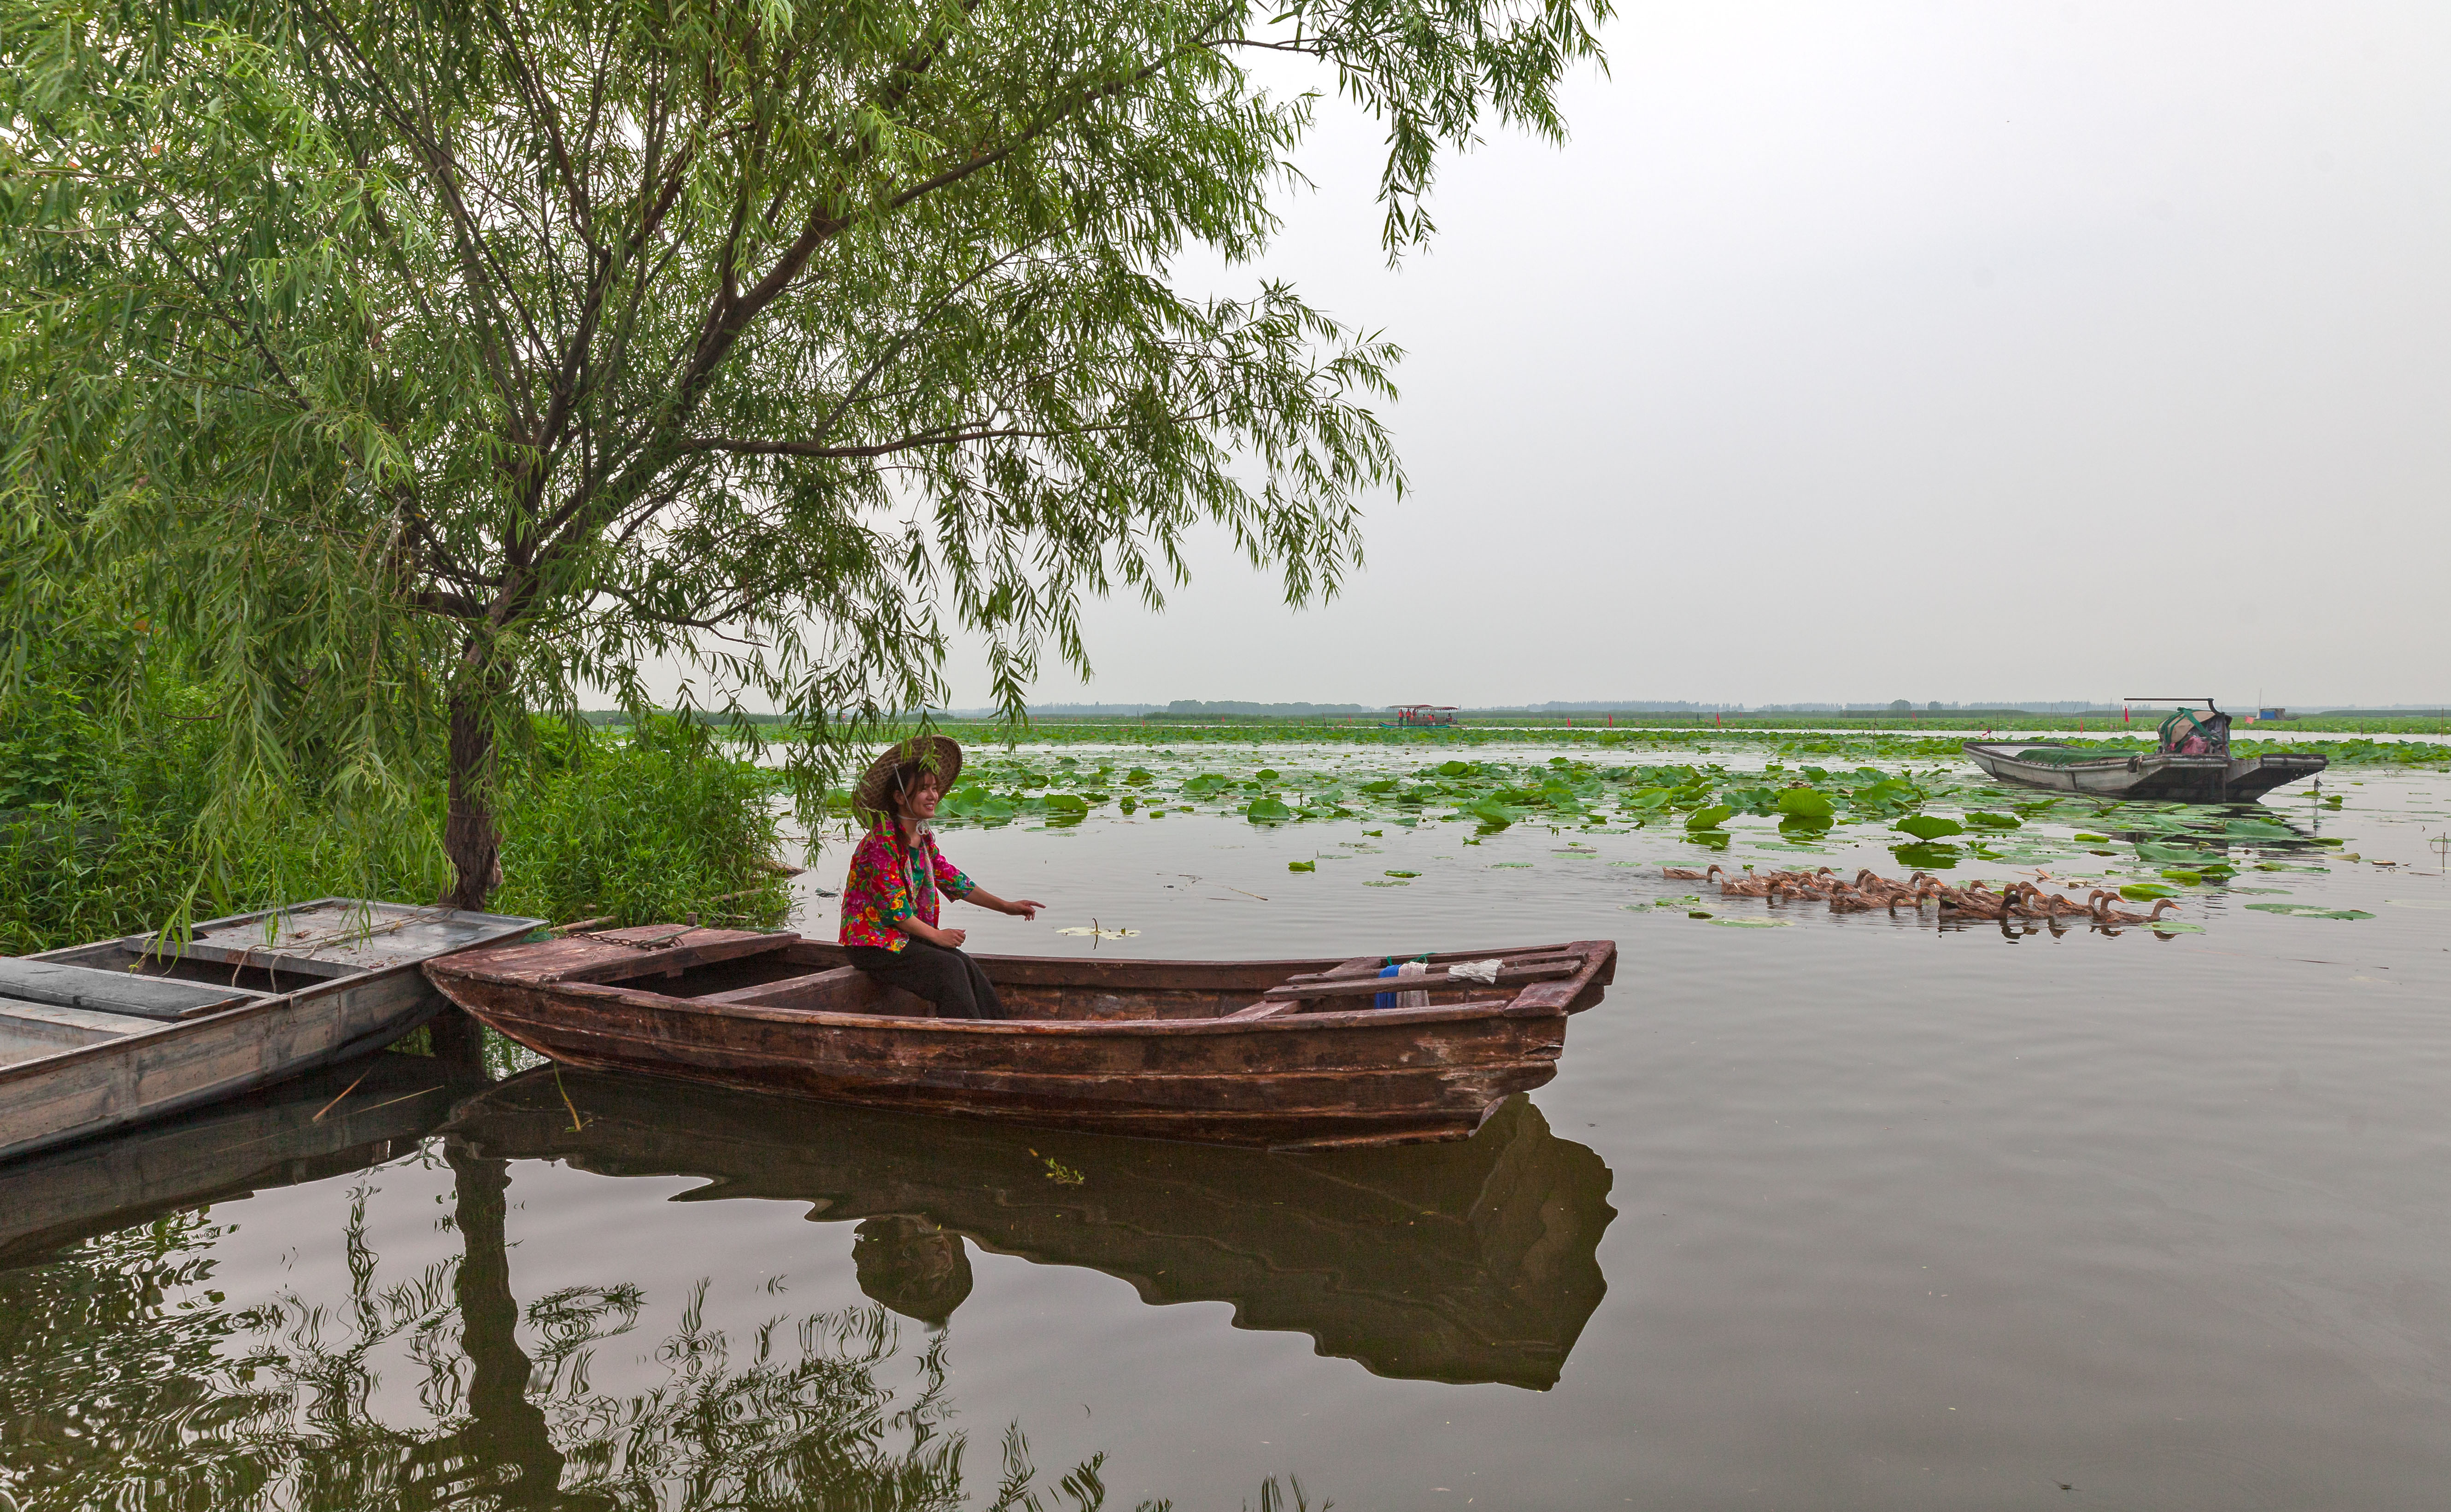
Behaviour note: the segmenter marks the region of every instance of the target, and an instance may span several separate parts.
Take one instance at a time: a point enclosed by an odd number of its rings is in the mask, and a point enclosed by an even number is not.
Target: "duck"
[[[1682,880],[1706,880],[1708,875],[1705,872],[1675,867],[1663,867],[1663,876],[1668,879]]]
[[[1990,920],[2003,918],[2003,904],[1999,899],[1984,895],[1978,882],[1966,889],[1941,888],[1938,904],[1943,914],[1952,913]]]
[[[2097,923],[2108,926],[2148,925],[2160,918],[2164,910],[2177,911],[2179,904],[2175,899],[2167,898],[2156,900],[2150,912],[2142,915],[2110,907],[2110,900],[2119,894],[2097,890],[2093,916]]]

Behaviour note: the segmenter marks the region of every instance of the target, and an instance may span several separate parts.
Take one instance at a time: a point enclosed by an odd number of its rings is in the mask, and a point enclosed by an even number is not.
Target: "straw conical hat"
[[[883,751],[870,766],[854,793],[854,807],[873,824],[891,823],[895,814],[891,795],[898,774],[931,774],[937,777],[941,791],[952,790],[964,762],[959,743],[945,736],[914,736]]]

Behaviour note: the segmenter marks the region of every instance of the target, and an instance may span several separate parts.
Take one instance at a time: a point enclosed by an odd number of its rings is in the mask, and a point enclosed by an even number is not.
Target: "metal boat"
[[[0,1161],[232,1096],[388,1044],[416,1029],[444,1005],[417,968],[450,952],[527,935],[539,919],[334,897],[206,921],[179,943],[147,933],[0,961]]]

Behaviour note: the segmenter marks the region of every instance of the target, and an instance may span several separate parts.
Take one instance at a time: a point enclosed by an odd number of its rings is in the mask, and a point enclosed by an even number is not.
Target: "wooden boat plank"
[[[173,1020],[265,996],[249,991],[66,963],[0,957],[0,995],[26,1001],[108,1013],[129,1014],[151,1019]]]
[[[675,931],[650,926],[587,935],[572,935],[500,947],[485,952],[485,970],[507,978],[529,977],[539,981],[582,983],[611,981],[649,975],[674,975],[697,966],[786,950],[799,940],[796,934],[707,929]],[[668,944],[640,944],[660,939]]]
[[[0,1066],[47,1057],[87,1046],[104,1044],[153,1027],[152,1021],[52,1005],[0,998]]]
[[[977,1020],[835,1013],[745,1002],[715,1003],[710,999],[675,998],[622,983],[528,983],[505,979],[488,971],[463,971],[441,963],[431,974],[445,982],[479,982],[518,990],[550,986],[570,1002],[598,997],[627,1002],[650,1013],[678,1008],[706,1016],[865,1031],[912,1030],[935,1036],[977,1036],[1031,1040],[1073,1037],[1167,1038],[1268,1031],[1440,1023],[1521,1010],[1533,992],[1572,985],[1543,982],[1507,998],[1401,1008],[1313,1012],[1255,1021],[1199,1019]],[[1541,998],[1529,1016],[1550,1016],[1562,1011],[1554,996]]]

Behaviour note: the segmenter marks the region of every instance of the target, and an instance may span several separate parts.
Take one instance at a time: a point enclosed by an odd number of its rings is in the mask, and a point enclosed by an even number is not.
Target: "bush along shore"
[[[179,685],[145,687],[122,709],[105,710],[70,672],[35,667],[0,704],[0,953],[22,953],[330,894],[427,902],[442,894],[451,877],[440,842],[443,798],[439,790],[376,807],[303,776],[288,792],[250,806],[214,805],[214,763],[223,757],[223,717]],[[608,925],[656,922],[695,913],[706,923],[773,928],[788,913],[787,874],[777,865],[780,796],[775,777],[694,724],[669,719],[617,733],[538,718],[531,738],[504,756],[502,879],[488,907],[561,922],[601,917]]]

